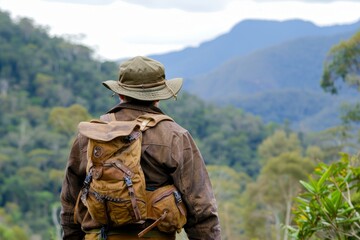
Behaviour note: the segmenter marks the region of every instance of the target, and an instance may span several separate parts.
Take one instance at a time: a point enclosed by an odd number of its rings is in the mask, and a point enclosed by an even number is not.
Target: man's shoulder
[[[165,120],[158,123],[158,128],[166,131],[170,131],[175,132],[181,134],[187,133],[189,131],[186,129],[178,123],[173,119],[172,121],[168,120]]]

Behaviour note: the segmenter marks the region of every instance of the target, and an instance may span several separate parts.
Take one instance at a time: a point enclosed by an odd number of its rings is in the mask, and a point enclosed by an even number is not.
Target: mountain
[[[225,101],[239,96],[250,95],[264,91],[284,89],[310,90],[319,92],[323,92],[320,86],[320,81],[323,63],[330,48],[341,41],[350,38],[353,33],[345,33],[327,36],[304,37],[278,44],[274,46],[258,50],[245,56],[238,56],[219,66],[206,74],[191,79],[191,89],[187,90],[203,97]]]
[[[343,102],[358,98],[358,94],[351,91],[345,91],[339,96],[335,97],[323,91],[320,86],[323,64],[330,49],[341,41],[350,38],[360,27],[360,21],[353,24],[320,27],[308,22],[299,20],[281,21],[248,20],[238,23],[230,32],[202,44],[196,48],[187,48],[182,51],[174,52],[162,55],[153,55],[152,57],[164,63],[167,69],[168,77],[181,76],[185,78],[184,89],[189,92],[209,101],[221,104],[232,105],[259,116],[266,122],[275,122],[279,123],[290,122],[292,127],[303,130],[322,130],[340,123],[339,108]]]
[[[234,57],[243,56],[257,50],[265,48],[283,42],[293,39],[304,37],[313,36],[331,35],[339,33],[356,31],[360,26],[360,21],[352,24],[321,27],[307,21],[297,20],[278,21],[260,20],[246,20],[238,23],[227,33],[219,36],[214,39],[205,42],[196,47],[189,47],[182,50],[159,55],[151,55],[150,57],[158,60],[164,64],[168,73],[168,77],[176,77],[180,76],[187,77],[191,77],[206,73],[218,66]]]

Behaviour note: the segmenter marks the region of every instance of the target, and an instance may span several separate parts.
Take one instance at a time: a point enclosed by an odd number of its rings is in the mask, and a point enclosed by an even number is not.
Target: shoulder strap
[[[170,117],[164,114],[154,114],[148,113],[138,117],[136,120],[140,123],[140,130],[143,131],[155,126],[156,125],[160,122],[165,120],[172,121],[174,120]]]
[[[105,114],[101,116],[100,115],[100,120],[105,121],[103,122],[107,122],[116,121],[115,113],[107,113],[109,114]]]
[[[147,113],[138,117],[136,120],[137,121],[141,123],[140,127],[142,131],[154,126],[158,123],[165,120],[174,121],[172,118],[164,114],[159,114]],[[100,116],[100,120],[106,122],[116,121],[115,113],[110,113]],[[148,128],[145,127],[149,126],[148,127]]]

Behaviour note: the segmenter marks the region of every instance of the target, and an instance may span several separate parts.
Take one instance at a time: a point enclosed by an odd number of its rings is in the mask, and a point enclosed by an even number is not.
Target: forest
[[[217,106],[185,91],[175,100],[168,100],[160,103],[160,108],[191,132],[203,155],[210,175],[218,203],[223,239],[325,239],[335,235],[334,239],[358,239],[360,235],[359,219],[360,195],[355,187],[360,175],[359,160],[356,155],[359,144],[356,126],[360,118],[358,105],[345,107],[340,125],[318,132],[305,132],[295,131],[286,123],[265,122],[259,117],[234,106]],[[100,83],[105,80],[118,78],[118,63],[98,60],[93,57],[94,52],[91,48],[73,42],[69,39],[49,36],[47,27],[38,26],[29,18],[12,19],[7,12],[0,11],[0,132],[0,240],[58,240],[60,235],[58,219],[60,209],[59,196],[70,147],[76,135],[78,122],[97,118],[118,102]],[[358,33],[348,41],[349,46],[340,43],[334,50],[332,59],[324,70],[324,77],[320,83],[325,91],[335,94],[338,80],[342,80],[356,88],[359,84],[359,74],[360,38]],[[316,217],[325,219],[323,225],[315,226],[310,220]],[[321,215],[323,200],[329,208],[325,217]],[[334,55],[349,48],[354,55]],[[314,208],[313,212],[306,212],[308,204]],[[337,226],[335,232],[323,226]],[[313,204],[313,197],[321,200]],[[338,186],[333,188],[323,186]],[[331,218],[326,218],[330,212]]]

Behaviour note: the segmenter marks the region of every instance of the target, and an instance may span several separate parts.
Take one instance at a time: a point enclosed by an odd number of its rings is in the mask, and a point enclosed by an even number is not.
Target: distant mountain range
[[[149,56],[160,61],[165,65],[168,78],[175,77],[185,77],[184,90],[197,95],[207,100],[223,104],[230,104],[260,116],[266,121],[274,121],[280,123],[288,121],[295,127],[302,130],[321,130],[339,123],[338,107],[345,99],[354,99],[357,95],[348,91],[340,96],[335,97],[323,92],[320,85],[323,63],[330,48],[341,41],[347,39],[360,29],[360,21],[352,24],[321,27],[310,22],[299,20],[279,21],[248,20],[238,23],[231,31],[212,40],[204,43],[195,48],[187,48],[183,50],[160,55]],[[327,119],[322,122],[321,118],[331,118],[331,120]],[[316,104],[312,104],[315,100]]]

